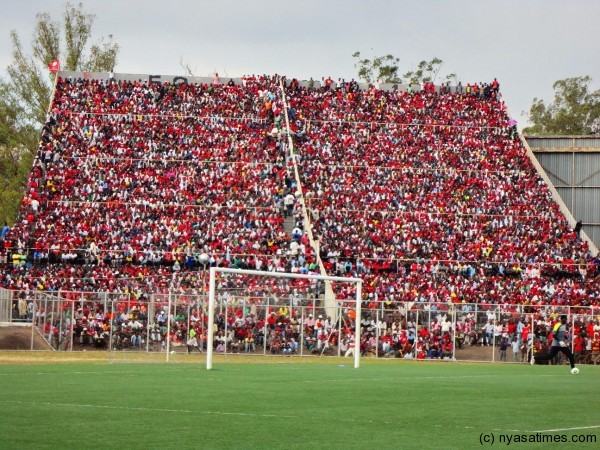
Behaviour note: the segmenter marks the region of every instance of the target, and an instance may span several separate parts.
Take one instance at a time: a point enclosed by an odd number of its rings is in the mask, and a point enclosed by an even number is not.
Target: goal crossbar
[[[208,317],[207,338],[207,351],[206,366],[207,370],[212,370],[213,360],[213,347],[214,337],[213,326],[215,319],[215,303],[216,273],[229,273],[243,275],[254,275],[266,277],[317,280],[342,282],[356,284],[356,302],[354,362],[354,367],[359,369],[360,359],[361,306],[362,288],[363,279],[351,277],[342,277],[319,275],[298,274],[278,272],[268,272],[255,270],[251,270],[217,267],[211,267],[209,271],[209,294]]]

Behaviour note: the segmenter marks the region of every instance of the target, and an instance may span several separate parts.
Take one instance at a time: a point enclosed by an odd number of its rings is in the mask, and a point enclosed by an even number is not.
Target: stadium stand
[[[299,258],[268,258],[289,247],[289,237],[283,232],[282,201],[292,187],[286,172],[282,140],[271,132],[280,120],[277,103],[278,85],[268,78],[246,82],[244,86],[207,86],[101,82],[94,80],[62,80],[57,86],[51,113],[44,131],[35,164],[30,176],[19,219],[6,238],[4,247],[18,270],[25,266],[27,279],[40,278],[36,269],[40,263],[53,289],[64,288],[62,275],[51,276],[57,270],[84,271],[97,280],[108,280],[107,288],[112,291],[110,268],[137,268],[125,271],[132,277],[139,275],[137,266],[148,268],[169,266],[181,269],[193,269],[199,266],[198,254],[211,254],[211,265],[223,260],[240,267],[275,270],[292,270],[287,265]],[[90,290],[82,280],[87,276],[77,276],[71,286],[79,290]],[[29,281],[20,287],[33,289],[40,284]],[[303,256],[299,264],[306,268],[311,261]]]
[[[417,89],[377,89],[343,81],[311,85],[277,76],[247,76],[228,83],[160,83],[73,78],[59,79],[16,223],[2,229],[1,287],[23,291],[59,291],[66,300],[80,298],[82,291],[91,302],[73,319],[80,339],[101,345],[107,319],[96,293],[123,300],[112,318],[120,333],[117,346],[142,345],[147,334],[164,343],[164,333],[145,333],[148,326],[161,328],[160,311],[146,311],[148,295],[175,292],[181,297],[206,292],[206,267],[215,265],[259,270],[313,273],[323,268],[327,274],[363,277],[366,311],[383,303],[387,309],[401,308],[404,302],[576,306],[597,305],[599,264],[559,210],[549,190],[535,170],[507,114],[497,84],[469,84],[464,91],[427,85]],[[306,347],[323,352],[323,341],[348,345],[352,337],[347,329],[338,337],[334,324],[307,327],[288,314],[276,312],[268,337],[260,334],[266,318],[241,310],[219,325],[221,343],[244,352],[267,339],[273,351],[292,352],[300,339],[299,326],[305,326]],[[365,327],[379,327],[389,347],[401,352],[418,345],[419,354],[437,358],[447,354],[449,339],[443,328],[411,332],[402,314],[379,323],[367,314]],[[287,298],[318,296],[312,283],[258,285],[248,277],[241,288],[249,299],[275,292]],[[184,345],[191,314],[202,338],[206,317],[193,310],[183,310],[172,331],[172,340]],[[372,352],[374,333],[366,332],[361,349]],[[337,299],[353,298],[350,292],[336,291]],[[309,234],[319,243],[314,249]],[[395,330],[394,321],[405,321]]]
[[[296,126],[302,133],[299,148],[302,182],[327,268],[336,273],[364,276],[370,297],[385,301],[456,301],[495,303],[546,303],[580,305],[590,304],[596,297],[597,264],[592,264],[587,246],[570,227],[527,157],[523,146],[510,123],[503,103],[494,90],[474,89],[470,95],[440,94],[426,88],[417,93],[371,89],[347,92],[342,89],[305,90],[299,88],[288,92],[297,115]]]

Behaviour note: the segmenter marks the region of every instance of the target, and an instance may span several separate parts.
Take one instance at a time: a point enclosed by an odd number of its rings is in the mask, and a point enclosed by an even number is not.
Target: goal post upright
[[[211,267],[209,271],[209,297],[208,312],[207,335],[207,353],[206,366],[207,370],[212,370],[213,350],[214,333],[215,299],[215,274],[216,272],[214,267]]]
[[[354,368],[359,368],[360,362],[360,352],[361,330],[361,309],[362,287],[362,280],[357,284],[356,293],[356,299],[355,338],[354,361]]]
[[[229,273],[241,275],[252,275],[266,277],[313,280],[335,281],[339,282],[356,284],[355,348],[354,351],[354,367],[359,369],[360,359],[361,305],[363,279],[358,278],[317,275],[299,274],[280,272],[269,272],[254,270],[249,270],[232,268],[214,267],[209,268],[209,294],[208,313],[207,336],[207,348],[206,369],[210,371],[213,367],[214,321],[215,317],[216,291],[216,273]]]

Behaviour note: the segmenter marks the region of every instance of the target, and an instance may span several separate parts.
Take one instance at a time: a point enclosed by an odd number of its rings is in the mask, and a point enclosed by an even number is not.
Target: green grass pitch
[[[502,435],[533,439],[538,435],[588,436],[588,443],[518,443],[513,441],[510,445],[522,448],[600,448],[600,366],[582,366],[580,375],[571,375],[567,366],[543,366],[441,363],[362,360],[360,369],[354,369],[351,359],[264,359],[254,362],[215,359],[213,370],[207,372],[204,362],[191,363],[189,358],[184,362],[158,363],[61,363],[0,365],[0,449],[56,449],[117,448],[121,449],[258,448],[306,449],[395,448],[471,448],[508,446]]]

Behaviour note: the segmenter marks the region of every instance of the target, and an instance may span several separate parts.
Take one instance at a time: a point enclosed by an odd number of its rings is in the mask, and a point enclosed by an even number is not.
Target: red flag
[[[59,60],[53,60],[49,65],[49,71],[54,72],[58,72],[60,67],[60,65]]]

